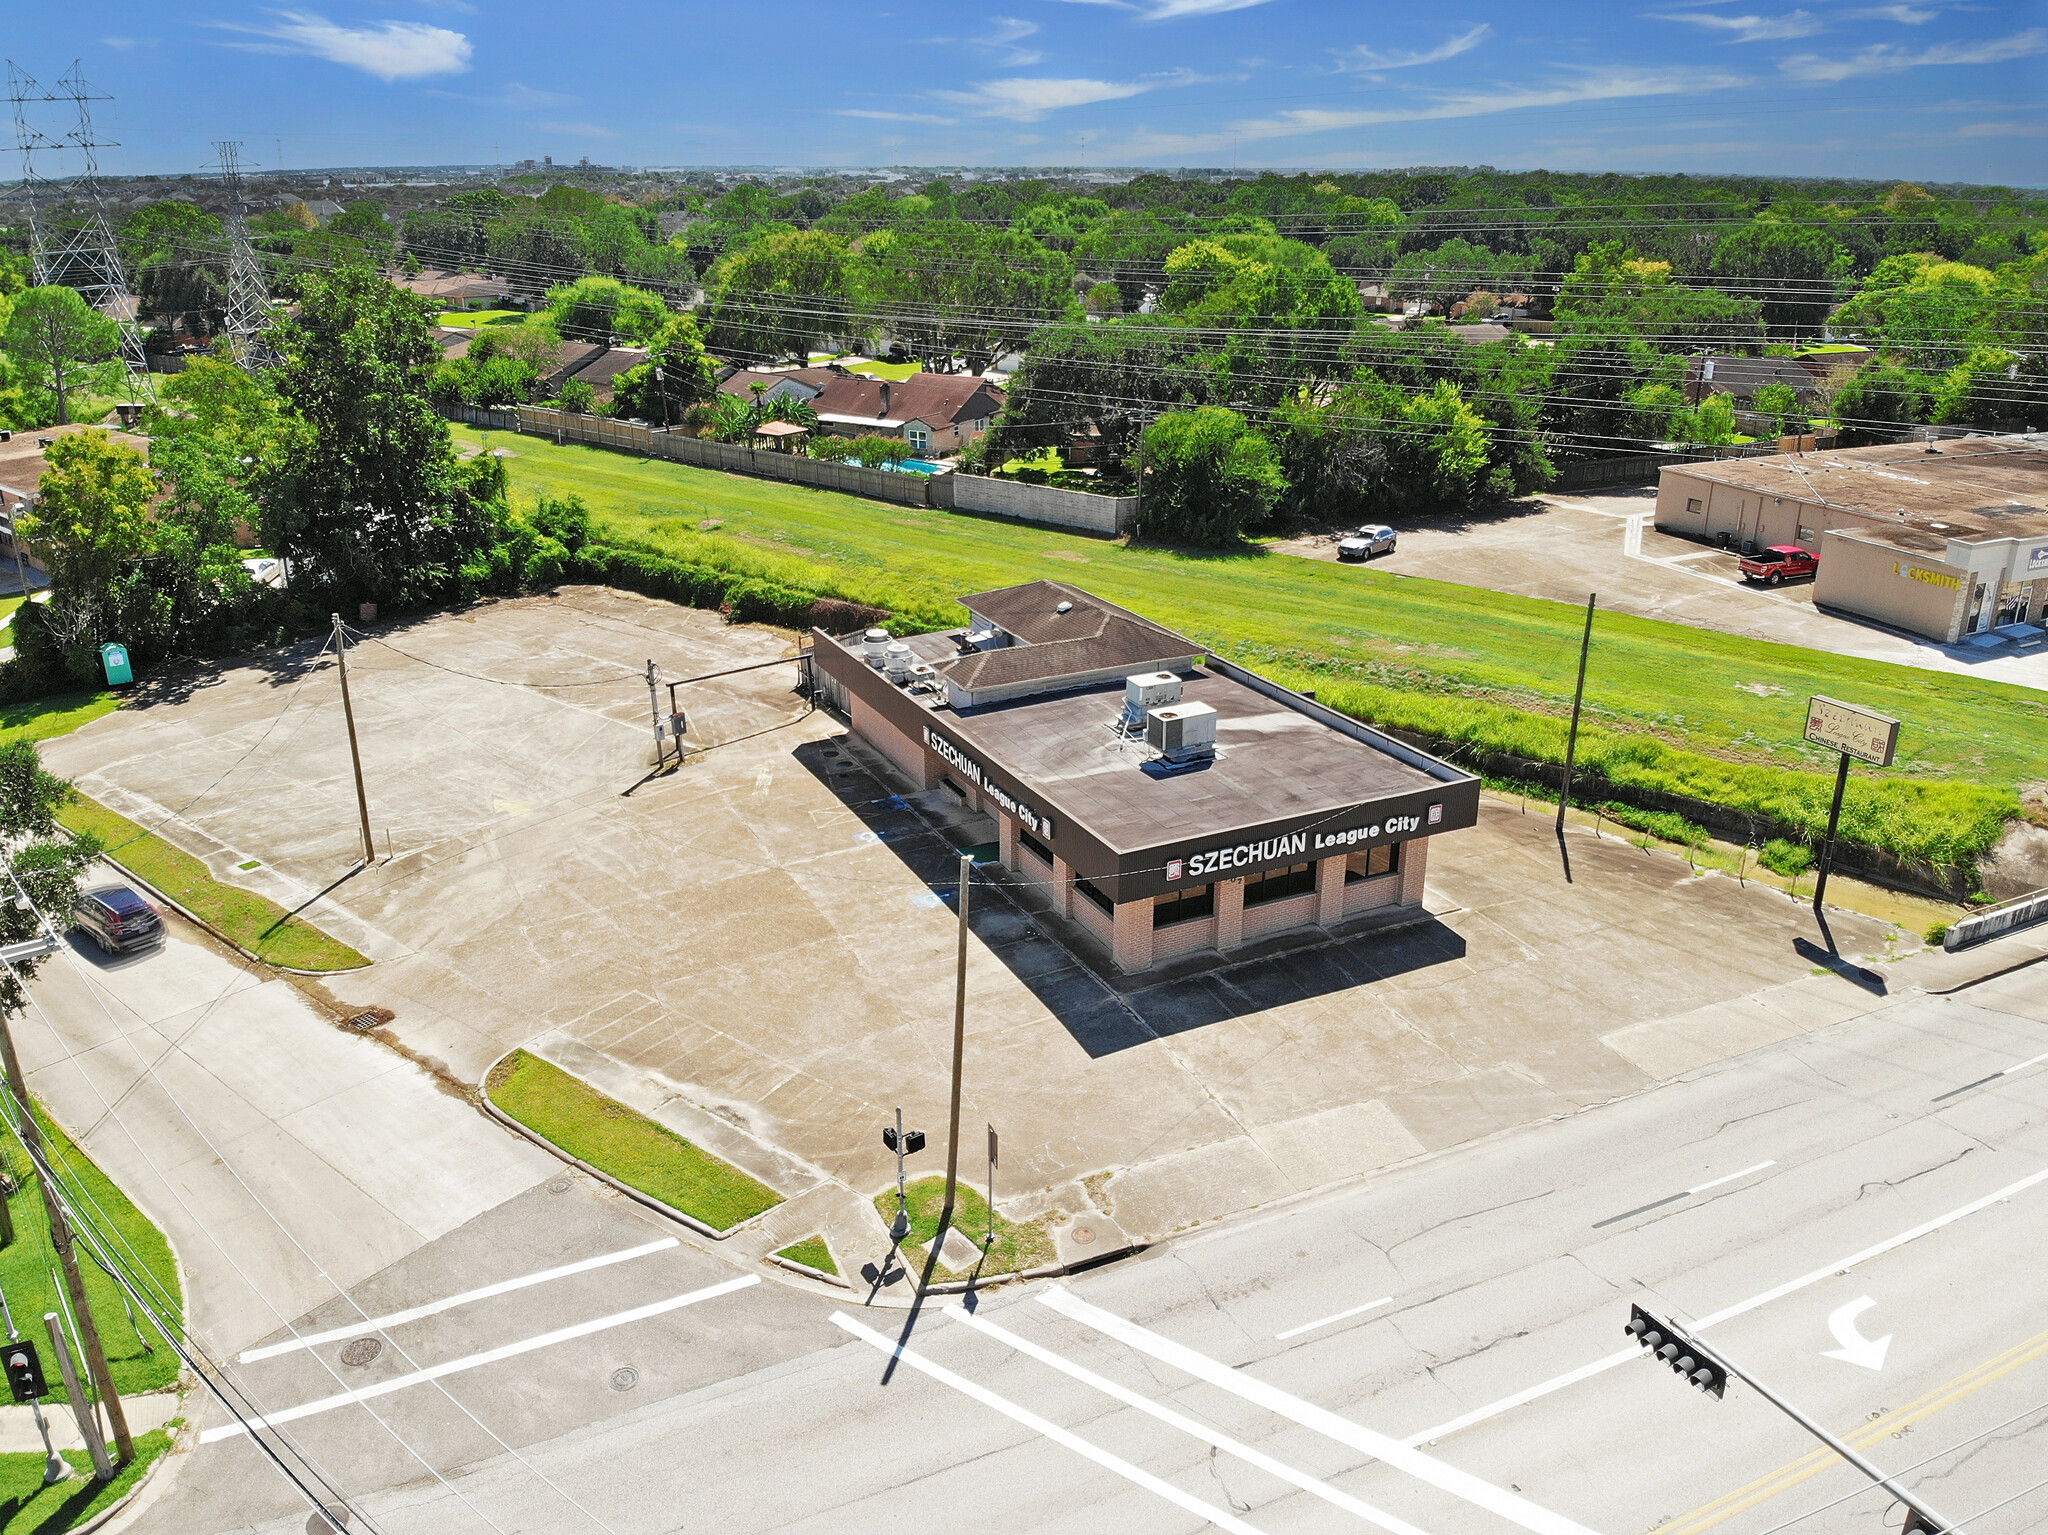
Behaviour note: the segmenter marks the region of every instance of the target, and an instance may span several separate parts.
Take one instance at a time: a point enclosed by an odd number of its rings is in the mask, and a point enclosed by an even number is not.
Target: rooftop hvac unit
[[[966,645],[977,651],[986,651],[1005,647],[1005,637],[1001,631],[992,628],[969,632],[965,638]]]
[[[900,642],[892,642],[885,649],[883,659],[885,673],[891,681],[900,684],[907,680],[914,661],[913,653],[908,646]]]
[[[863,656],[869,665],[878,669],[882,666],[884,654],[891,642],[891,636],[885,628],[869,628],[863,637]]]
[[[1176,762],[1214,755],[1218,717],[1214,708],[1206,704],[1194,702],[1149,710],[1146,716],[1146,741],[1168,760]]]
[[[1126,730],[1136,730],[1144,724],[1147,712],[1155,708],[1178,703],[1183,695],[1181,678],[1169,672],[1155,672],[1128,676],[1125,683],[1125,696],[1121,721]]]

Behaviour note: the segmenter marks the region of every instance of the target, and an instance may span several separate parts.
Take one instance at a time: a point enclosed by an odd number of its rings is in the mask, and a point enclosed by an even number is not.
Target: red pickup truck
[[[1817,573],[1818,557],[1798,546],[1774,546],[1739,560],[1738,567],[1745,580],[1775,588],[1788,578],[1813,576]]]

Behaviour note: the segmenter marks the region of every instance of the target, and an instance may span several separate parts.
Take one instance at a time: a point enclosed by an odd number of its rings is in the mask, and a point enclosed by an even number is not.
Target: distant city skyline
[[[1625,10],[1573,0],[1535,8],[1481,2],[1438,14],[1287,0],[1007,0],[1004,14],[965,22],[958,8],[901,0],[882,11],[795,0],[765,29],[758,9],[669,4],[560,8],[447,0],[399,0],[375,10],[283,10],[229,0],[180,15],[128,2],[79,13],[38,8],[10,26],[7,56],[48,87],[76,61],[95,90],[102,168],[112,174],[176,174],[204,169],[217,139],[240,139],[258,171],[591,160],[609,165],[802,167],[1357,168],[1484,164],[1507,170],[1727,173],[2042,185],[2048,124],[2048,29],[2033,3],[1810,3],[1766,12],[1721,0],[1668,0]],[[70,127],[56,105],[35,114],[51,137]]]

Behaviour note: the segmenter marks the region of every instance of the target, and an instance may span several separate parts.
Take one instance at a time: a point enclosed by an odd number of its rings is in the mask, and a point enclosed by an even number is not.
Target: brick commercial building
[[[1745,549],[1796,544],[1819,556],[1815,604],[1943,642],[2031,642],[2048,610],[2048,435],[1978,437],[1668,466],[1662,469],[1654,523],[1661,530]]]
[[[993,820],[1001,862],[1021,891],[1106,950],[1121,971],[1141,971],[1180,954],[1233,950],[1257,938],[1294,929],[1351,931],[1420,915],[1429,837],[1477,822],[1478,779],[1226,661],[1208,658],[1195,643],[1062,582],[1040,581],[963,598],[969,625],[894,642],[881,630],[837,636],[814,630],[815,677],[824,696],[849,715],[853,731],[923,789],[939,788]]]

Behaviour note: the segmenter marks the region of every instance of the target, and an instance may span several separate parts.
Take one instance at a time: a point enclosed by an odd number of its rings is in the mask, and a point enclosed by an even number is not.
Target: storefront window
[[[1019,844],[1027,849],[1043,862],[1050,864],[1053,860],[1051,849],[1034,835],[1020,828],[1017,834]]]
[[[1346,883],[1352,883],[1397,872],[1400,864],[1400,843],[1374,847],[1349,856],[1346,868]]]
[[[1208,918],[1214,914],[1214,886],[1206,885],[1183,890],[1155,899],[1153,921],[1155,929],[1184,922]]]
[[[1247,907],[1313,892],[1316,888],[1317,863],[1310,862],[1270,872],[1247,882],[1244,888],[1244,903]]]
[[[1077,878],[1074,882],[1074,890],[1085,897],[1107,915],[1114,916],[1114,905],[1106,895],[1085,878]]]

